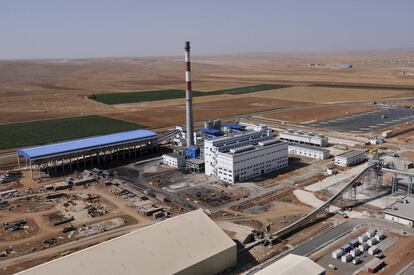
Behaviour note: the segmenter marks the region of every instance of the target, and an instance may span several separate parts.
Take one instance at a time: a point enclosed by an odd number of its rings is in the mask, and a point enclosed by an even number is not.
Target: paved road
[[[351,230],[358,223],[354,221],[347,221],[339,225],[314,238],[307,242],[289,251],[289,254],[294,254],[303,256],[307,256],[317,250],[322,246],[331,241],[336,239],[343,234]]]
[[[412,261],[409,265],[403,268],[397,275],[407,275],[414,274],[414,261]]]
[[[342,117],[337,119],[333,119],[324,121],[320,121],[317,123],[309,125],[311,126],[321,128],[327,128],[339,131],[358,133],[367,132],[371,132],[377,130],[406,122],[414,119],[413,111],[411,109],[401,108],[383,108],[372,111],[360,113]]]
[[[353,221],[349,220],[341,224],[328,230],[312,239],[300,245],[293,249],[279,255],[275,257],[256,267],[246,274],[253,274],[289,254],[294,254],[302,256],[307,256],[314,252],[320,248],[337,239],[344,234],[350,231],[359,221]]]

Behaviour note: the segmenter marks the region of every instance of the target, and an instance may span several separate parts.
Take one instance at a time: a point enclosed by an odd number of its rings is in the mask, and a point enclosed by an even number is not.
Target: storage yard
[[[143,241],[140,236],[171,243],[163,249],[155,246],[153,253],[176,252],[219,260],[221,252],[230,255],[215,271],[227,274],[253,274],[289,260],[296,253],[304,266],[311,265],[319,272],[326,270],[328,275],[375,272],[394,274],[412,262],[414,251],[407,245],[414,242],[412,224],[400,213],[411,207],[413,170],[409,128],[414,112],[409,106],[401,106],[401,98],[413,98],[412,81],[376,70],[377,59],[358,55],[349,57],[351,64],[357,64],[359,72],[352,66],[346,68],[347,74],[337,68],[327,71],[305,65],[310,63],[307,58],[292,59],[273,56],[252,58],[247,56],[227,57],[211,63],[210,57],[200,58],[194,65],[197,80],[191,85],[189,41],[185,48],[186,91],[182,90],[182,64],[167,58],[153,62],[149,59],[77,61],[83,66],[97,70],[87,79],[80,81],[73,75],[63,82],[61,68],[55,69],[52,80],[41,83],[11,81],[6,95],[0,96],[0,103],[19,95],[16,105],[0,110],[0,129],[7,139],[2,139],[0,159],[0,274],[12,274],[54,259],[58,260],[33,269],[44,273],[48,266],[55,270],[89,252],[104,258],[108,256],[100,247],[116,247],[112,256],[117,265],[140,269],[125,253],[136,255],[136,249],[142,253],[141,261],[149,256],[147,251],[131,248],[128,239]],[[174,272],[186,267],[161,262],[156,267]],[[131,73],[119,79],[113,71],[118,69],[126,65]],[[209,266],[208,260],[189,261],[187,266]],[[22,84],[32,88],[34,92],[30,95],[18,93]],[[387,54],[384,59],[403,58],[397,53]],[[406,247],[407,253],[399,258],[398,246]],[[258,71],[245,68],[252,60]],[[210,245],[220,247],[220,251],[206,249]],[[34,67],[49,68],[40,61]],[[17,107],[30,112],[15,113]],[[20,64],[13,64],[19,76]],[[86,264],[92,273],[96,265]],[[98,69],[104,65],[109,66],[105,72]],[[320,64],[343,64],[332,61]],[[181,230],[189,237],[183,240]],[[327,55],[320,59],[333,58]]]

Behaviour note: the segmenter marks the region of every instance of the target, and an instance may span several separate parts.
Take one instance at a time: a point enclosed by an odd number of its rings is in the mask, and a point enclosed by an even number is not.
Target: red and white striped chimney
[[[190,52],[190,41],[186,41],[185,44],[185,56],[186,70],[185,74],[186,86],[186,121],[187,143],[187,147],[189,147],[194,144],[193,139],[193,124],[192,103],[192,95],[191,74]]]

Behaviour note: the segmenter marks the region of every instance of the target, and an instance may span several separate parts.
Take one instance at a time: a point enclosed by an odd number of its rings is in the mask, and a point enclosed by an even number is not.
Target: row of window
[[[245,159],[241,159],[241,160],[233,162],[236,164],[246,162],[251,160],[256,159],[269,155],[278,153],[283,152],[286,150],[284,149],[278,149],[280,150],[275,150],[267,153],[255,156],[250,157]],[[280,157],[283,158],[283,157],[284,156]]]

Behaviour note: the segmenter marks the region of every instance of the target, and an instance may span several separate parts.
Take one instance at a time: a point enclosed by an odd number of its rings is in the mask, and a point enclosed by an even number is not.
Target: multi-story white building
[[[350,150],[335,157],[335,164],[337,165],[347,167],[345,166],[350,166],[358,164],[366,160],[366,156],[364,151],[352,150]]]
[[[162,163],[168,166],[174,167],[177,168],[184,167],[186,162],[185,157],[185,156],[173,153],[169,154],[164,154],[162,157]]]
[[[262,141],[255,145],[249,145],[232,149],[227,152],[219,152],[217,158],[217,165],[218,173],[217,178],[223,181],[233,183],[252,179],[288,166],[288,144],[285,142],[278,139],[272,139],[268,140]]]
[[[327,147],[329,143],[328,142],[328,138],[325,136],[319,134],[315,134],[310,132],[306,132],[290,130],[286,130],[288,131],[281,132],[279,136],[281,140],[289,141],[287,142],[294,143],[304,144],[322,147]]]
[[[316,146],[314,146],[303,144],[289,143],[288,148],[289,153],[292,154],[303,156],[311,158],[319,159],[321,160],[326,159],[330,157],[330,151],[327,149]]]
[[[272,135],[271,130],[264,126],[258,126],[251,130],[245,131],[235,134],[223,137],[205,140],[204,143],[205,172],[209,176],[218,177],[218,159],[218,153],[223,152],[228,152],[230,149],[237,148],[249,145],[255,145],[262,141],[273,139]]]

